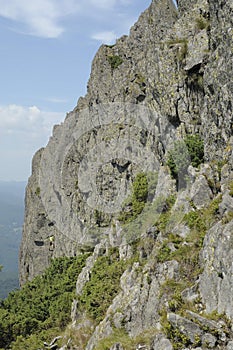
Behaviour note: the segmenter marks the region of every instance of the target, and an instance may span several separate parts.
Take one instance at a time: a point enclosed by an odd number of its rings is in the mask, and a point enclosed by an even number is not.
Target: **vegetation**
[[[195,21],[196,23],[196,28],[199,30],[207,29],[208,30],[210,25],[209,21],[206,19],[202,17],[197,17]]]
[[[37,187],[35,193],[39,198],[41,192],[40,187]]]
[[[165,198],[159,198],[156,204],[157,204],[157,210],[159,214],[159,216],[157,220],[154,223],[155,226],[158,227],[159,231],[163,233],[166,233],[166,230],[169,226],[169,224],[172,219],[171,214],[171,210],[175,202],[177,196],[171,195],[170,196],[164,199]]]
[[[174,349],[179,349],[186,347],[190,344],[190,339],[176,328],[171,325],[167,319],[167,312],[175,312],[186,317],[185,311],[188,309],[198,313],[195,302],[192,304],[186,301],[182,297],[182,292],[187,288],[192,286],[200,274],[202,270],[199,259],[200,250],[202,250],[204,238],[208,229],[211,227],[218,217],[219,205],[221,201],[221,196],[219,196],[211,202],[209,206],[201,210],[194,209],[183,216],[183,222],[190,228],[190,233],[184,238],[174,234],[169,233],[157,253],[157,260],[160,262],[168,261],[173,259],[179,262],[180,272],[182,279],[167,279],[161,287],[160,292],[161,298],[168,299],[167,306],[160,310],[161,318],[163,329],[167,336],[173,344]],[[196,338],[195,346],[200,345],[200,339]],[[196,302],[198,306],[198,300]]]
[[[229,195],[233,197],[233,180],[231,183],[230,181],[229,188]]]
[[[111,67],[112,71],[119,67],[123,62],[123,60],[120,56],[116,55],[109,55],[107,58],[108,61]]]
[[[189,165],[192,164],[192,166],[197,167],[204,161],[204,144],[202,140],[199,135],[187,135],[185,139],[183,140],[176,141],[173,146],[173,149],[169,152],[168,157],[167,164],[169,167],[173,178],[179,181],[179,186],[184,187],[186,183],[187,171]]]
[[[88,253],[78,257],[68,258],[67,257],[54,259],[49,267],[42,276],[38,276],[31,282],[26,283],[21,290],[10,293],[6,300],[1,302],[0,313],[0,331],[1,335],[0,342],[0,348],[8,349],[13,341],[16,341],[14,350],[20,345],[19,349],[33,349],[32,342],[33,338],[37,338],[37,349],[38,347],[38,341],[48,335],[48,329],[51,334],[55,328],[56,331],[63,329],[70,320],[70,315],[71,305],[74,295],[77,277],[85,263]],[[29,342],[28,348],[25,344]]]
[[[95,348],[95,350],[108,350],[115,344],[119,342],[121,343],[124,349],[125,350],[129,350],[136,349],[138,344],[142,345],[146,348],[151,345],[151,341],[155,335],[157,331],[153,329],[147,331],[143,331],[143,333],[134,338],[133,338],[129,336],[124,328],[120,329],[114,329],[114,330],[113,334],[108,337],[103,339],[99,343]]]
[[[191,345],[191,343],[188,337],[184,334],[179,331],[179,329],[175,328],[168,322],[166,313],[165,311],[163,316],[162,314],[162,322],[165,333],[172,343],[173,347],[174,350],[178,350],[183,349]]]
[[[91,272],[90,280],[89,280],[84,287],[81,297],[80,296],[81,309],[86,311],[89,317],[98,323],[102,320],[105,314],[113,299],[119,291],[120,287],[120,278],[124,271],[126,266],[126,262],[119,259],[118,251],[111,249],[109,256],[102,256],[97,259]]]
[[[9,293],[10,292],[19,288],[18,273],[17,271],[5,271],[5,269],[3,268],[0,274],[0,287],[1,285],[0,292],[0,299],[2,299],[6,298]]]
[[[122,223],[128,223],[136,219],[142,212],[144,208],[147,201],[152,201],[156,187],[157,183],[157,179],[158,175],[152,172],[146,174],[142,172],[137,174],[135,179],[132,185],[132,195],[127,199],[123,205],[123,208],[118,218]]]
[[[188,40],[185,38],[178,38],[178,37],[174,39],[169,41],[168,44],[171,47],[178,46],[179,48],[178,54],[177,57],[180,62],[182,62],[185,58],[187,54],[188,50]]]
[[[203,141],[198,134],[194,135],[187,135],[185,139],[186,140],[184,140],[188,150],[191,162],[191,163],[194,167],[198,167],[204,160],[204,143]]]

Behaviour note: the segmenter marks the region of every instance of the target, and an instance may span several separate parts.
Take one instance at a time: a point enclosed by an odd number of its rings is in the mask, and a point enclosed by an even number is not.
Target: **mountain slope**
[[[54,128],[53,135],[45,149],[40,149],[34,157],[32,175],[27,186],[25,223],[20,253],[20,273],[21,285],[44,271],[54,257],[80,255],[87,251],[91,254],[77,279],[76,294],[72,310],[72,343],[63,338],[64,345],[73,349],[131,349],[142,347],[146,349],[232,349],[233,340],[231,327],[233,316],[232,284],[233,172],[232,106],[233,102],[232,75],[233,50],[232,29],[232,1],[210,0],[179,0],[178,12],[171,0],[154,0],[132,28],[128,37],[124,36],[111,46],[102,45],[94,59],[86,96],[79,99],[77,107],[67,116],[63,124]],[[111,260],[114,268],[106,267],[101,259]],[[102,272],[101,263],[106,268]]]

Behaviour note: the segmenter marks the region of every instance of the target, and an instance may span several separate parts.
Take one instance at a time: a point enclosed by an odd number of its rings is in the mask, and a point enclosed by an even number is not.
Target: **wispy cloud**
[[[50,98],[46,98],[46,101],[57,104],[63,104],[68,102],[68,99],[63,98],[49,97]]]
[[[51,38],[55,38],[59,36],[63,33],[64,29],[60,22],[63,17],[76,12],[79,8],[76,1],[72,0],[35,0],[31,1],[25,0],[0,0],[0,16],[22,23],[26,27],[25,30],[30,34],[43,37]]]
[[[96,7],[96,8],[107,9],[111,9],[117,4],[123,5],[127,5],[133,2],[132,0],[88,0],[89,5],[92,5]]]
[[[99,41],[106,44],[112,44],[116,41],[117,35],[115,32],[111,31],[101,31],[103,32],[98,32],[92,35],[91,38],[95,40]]]
[[[91,16],[95,13],[99,13],[103,15],[103,12],[113,10],[116,5],[128,6],[133,0],[35,0],[31,1],[27,0],[0,0],[0,16],[4,17],[13,21],[16,23],[18,31],[37,36],[47,38],[57,38],[65,31],[67,23],[66,20],[69,15],[89,15]]]

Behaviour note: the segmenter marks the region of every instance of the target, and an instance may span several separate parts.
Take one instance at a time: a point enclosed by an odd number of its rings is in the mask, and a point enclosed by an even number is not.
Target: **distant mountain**
[[[24,195],[26,182],[4,182],[0,181],[0,264],[3,265],[3,269],[0,273],[0,298],[4,298],[11,290],[18,287],[18,255],[22,232],[22,227],[24,215]]]

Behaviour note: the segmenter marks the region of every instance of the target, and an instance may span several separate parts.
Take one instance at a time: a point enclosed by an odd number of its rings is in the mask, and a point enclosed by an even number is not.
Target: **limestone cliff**
[[[20,255],[20,276],[21,284],[39,274],[48,266],[52,258],[65,255],[72,256],[88,251],[92,253],[77,280],[77,296],[72,309],[73,329],[85,343],[64,345],[63,349],[145,349],[149,350],[192,349],[233,349],[232,321],[233,317],[233,234],[233,158],[232,115],[233,93],[233,0],[178,0],[178,11],[171,0],[153,0],[150,6],[140,17],[127,36],[118,39],[115,45],[102,45],[94,58],[86,96],[80,98],[74,110],[67,115],[63,124],[55,127],[48,145],[36,153],[33,161],[32,174],[27,187],[25,220]],[[94,322],[86,310],[80,307],[85,285],[91,280],[92,270],[100,257],[111,253],[118,256],[119,262],[125,262],[125,271],[121,276],[119,289],[101,320]]]

